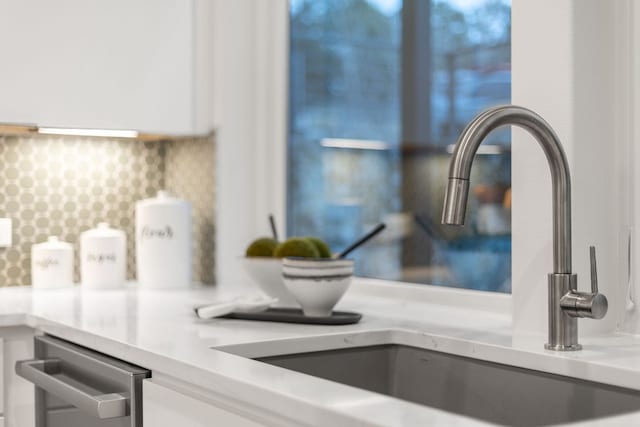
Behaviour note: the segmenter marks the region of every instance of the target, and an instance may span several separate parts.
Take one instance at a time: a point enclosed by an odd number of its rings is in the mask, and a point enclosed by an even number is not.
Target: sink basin
[[[610,416],[640,410],[640,391],[634,390],[476,359],[395,342],[388,343],[381,335],[375,339],[359,340],[356,333],[350,338],[304,338],[297,341],[270,342],[270,351],[261,356],[253,343],[243,350],[242,345],[230,351],[272,365],[411,402],[497,424],[513,426],[541,426],[572,422]],[[335,347],[326,349],[317,343],[323,339]],[[274,348],[288,354],[272,354]],[[506,348],[503,352],[515,351]]]

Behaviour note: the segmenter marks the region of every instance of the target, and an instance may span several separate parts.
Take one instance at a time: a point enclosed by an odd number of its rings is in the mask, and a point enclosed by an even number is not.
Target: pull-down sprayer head
[[[449,177],[446,190],[442,220],[442,224],[453,225],[463,225],[465,221],[467,201],[468,200],[469,180],[462,178]]]

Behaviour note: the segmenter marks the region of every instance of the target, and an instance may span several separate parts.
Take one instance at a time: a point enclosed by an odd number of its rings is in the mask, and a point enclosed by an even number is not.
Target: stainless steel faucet
[[[487,135],[496,128],[508,125],[516,125],[528,131],[538,142],[546,155],[552,176],[553,204],[553,272],[548,275],[548,342],[544,347],[549,350],[566,351],[580,350],[581,346],[578,342],[578,332],[577,317],[600,319],[605,316],[608,306],[606,297],[598,292],[595,253],[595,247],[590,247],[591,271],[591,292],[577,292],[577,274],[572,274],[571,263],[571,186],[569,169],[564,151],[557,136],[548,123],[533,111],[519,106],[507,105],[489,109],[476,116],[465,128],[457,141],[450,164],[448,184],[446,190],[442,220],[442,224],[463,225],[464,221],[469,188],[470,171],[476,151]]]

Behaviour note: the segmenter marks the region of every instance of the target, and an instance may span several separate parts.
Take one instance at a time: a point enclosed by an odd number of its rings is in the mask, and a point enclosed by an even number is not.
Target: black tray
[[[305,316],[301,309],[291,308],[276,308],[272,307],[264,311],[251,313],[247,312],[235,312],[221,317],[221,318],[264,321],[282,322],[293,323],[328,325],[344,325],[358,323],[362,316],[360,313],[335,311],[329,316],[316,317],[314,316]]]

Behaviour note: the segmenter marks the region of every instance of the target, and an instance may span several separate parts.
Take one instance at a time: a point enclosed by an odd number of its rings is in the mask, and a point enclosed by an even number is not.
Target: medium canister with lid
[[[118,288],[124,286],[126,279],[126,236],[124,231],[112,228],[105,222],[98,224],[96,228],[88,230],[82,233],[80,239],[81,265],[81,276],[82,286],[95,289],[101,289]]]
[[[34,288],[49,288],[64,287],[73,285],[73,267],[74,259],[73,248],[71,244],[60,240],[55,236],[50,236],[47,241],[32,245],[31,250],[31,268],[32,284]]]
[[[182,288],[190,286],[191,282],[192,263],[191,258],[192,237],[191,220],[191,206],[189,202],[169,195],[166,191],[159,191],[157,197],[143,200],[136,203],[136,251],[137,279],[140,286],[147,288]]]

